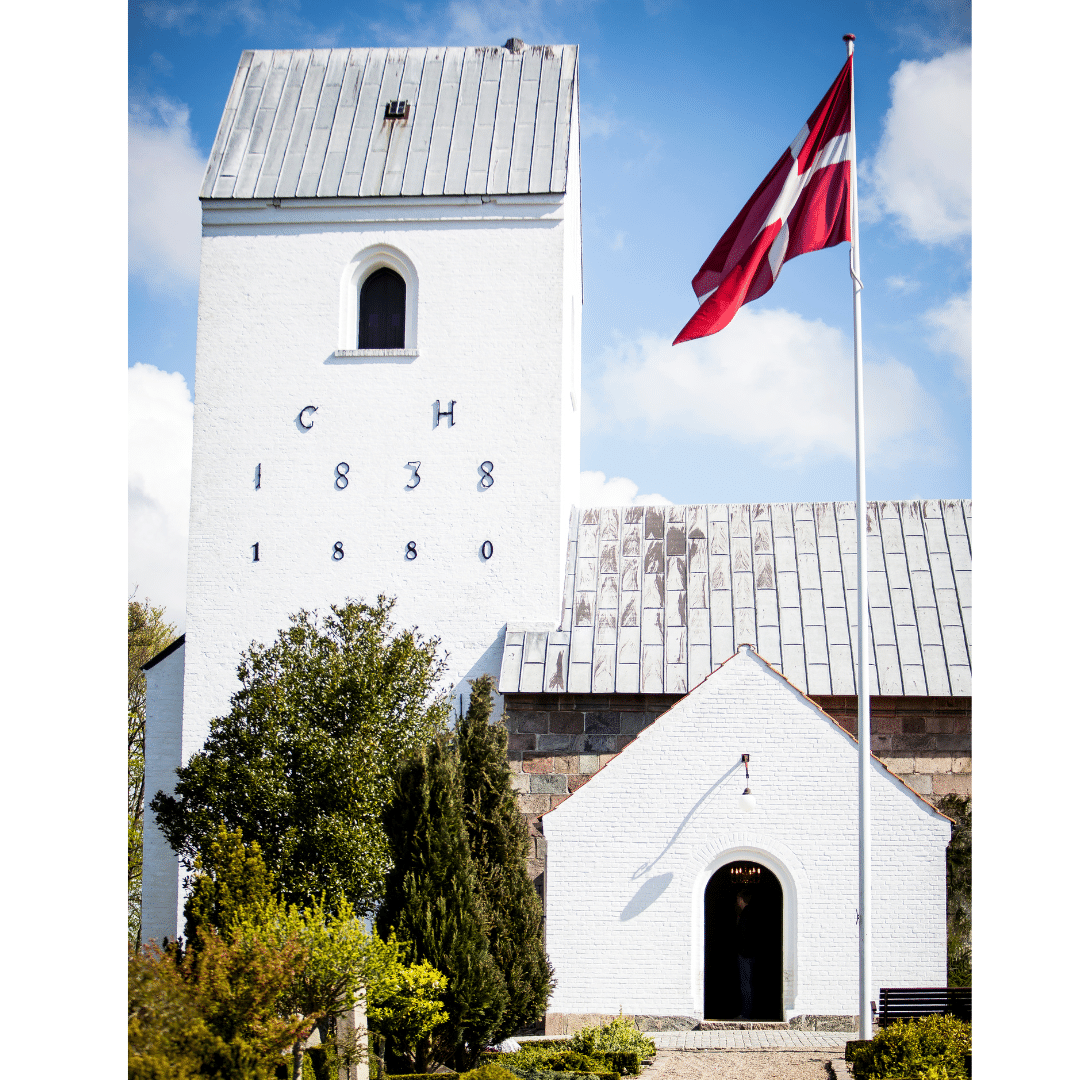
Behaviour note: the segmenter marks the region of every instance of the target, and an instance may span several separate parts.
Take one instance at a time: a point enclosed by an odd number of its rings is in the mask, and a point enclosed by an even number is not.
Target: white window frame
[[[399,249],[383,244],[376,244],[359,251],[346,266],[341,279],[340,312],[338,347],[334,353],[335,357],[361,359],[383,357],[411,358],[419,355],[417,327],[418,295],[418,276],[411,260]],[[404,349],[359,349],[359,294],[364,281],[377,270],[384,267],[396,271],[404,281],[406,288]]]

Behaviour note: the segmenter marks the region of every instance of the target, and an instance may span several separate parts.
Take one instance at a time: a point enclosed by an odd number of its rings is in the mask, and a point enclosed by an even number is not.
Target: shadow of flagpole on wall
[[[674,844],[706,801],[713,795],[722,784],[741,768],[742,764],[741,759],[711,785],[687,814],[661,852],[650,862],[643,863],[633,874],[631,880],[636,880],[653,869]]]

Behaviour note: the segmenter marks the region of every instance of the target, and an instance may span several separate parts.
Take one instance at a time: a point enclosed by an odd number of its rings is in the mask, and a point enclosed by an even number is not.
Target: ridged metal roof
[[[205,199],[555,193],[566,191],[572,112],[576,107],[577,46],[527,46],[516,52],[503,47],[285,50],[246,51],[242,55],[210,157],[201,195]],[[386,119],[386,105],[393,100],[410,102],[408,119]]]
[[[550,632],[507,627],[499,688],[501,693],[686,693],[746,642],[806,694],[855,695],[857,624],[856,527],[854,502],[601,508],[582,509],[571,529],[561,628]],[[870,503],[867,515],[868,584],[871,619],[870,692],[876,695],[969,695],[971,630],[971,502],[955,500]]]

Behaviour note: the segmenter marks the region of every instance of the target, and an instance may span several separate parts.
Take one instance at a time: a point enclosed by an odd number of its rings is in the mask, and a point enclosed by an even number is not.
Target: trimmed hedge
[[[492,1063],[485,1063],[474,1069],[461,1075],[461,1080],[514,1080],[514,1074],[499,1065]]]
[[[618,1074],[609,1071],[597,1072],[581,1072],[565,1070],[556,1070],[541,1068],[530,1069],[519,1066],[512,1066],[507,1069],[518,1080],[623,1080]]]
[[[422,1073],[418,1074],[384,1074],[384,1080],[430,1080],[435,1074],[429,1073]],[[455,1080],[460,1074],[451,1072],[437,1074],[443,1080]]]

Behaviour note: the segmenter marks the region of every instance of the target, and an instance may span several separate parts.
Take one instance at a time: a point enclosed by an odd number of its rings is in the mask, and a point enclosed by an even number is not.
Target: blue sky
[[[971,497],[970,344],[970,6],[963,3],[779,2],[744,5],[653,0],[630,2],[464,2],[408,4],[134,0],[129,20],[130,255],[129,308],[132,422],[131,583],[180,614],[186,522],[186,479],[197,304],[198,187],[240,53],[246,48],[498,44],[515,35],[530,43],[579,43],[584,254],[582,500],[616,502],[662,498],[678,503],[849,499],[854,493],[851,411],[851,305],[847,244],[785,264],[776,286],[715,337],[673,348],[669,344],[695,307],[691,278],[731,220],[798,131],[844,62],[843,32],[856,33],[856,116],[860,169],[864,344],[867,363],[868,494],[871,499]]]

